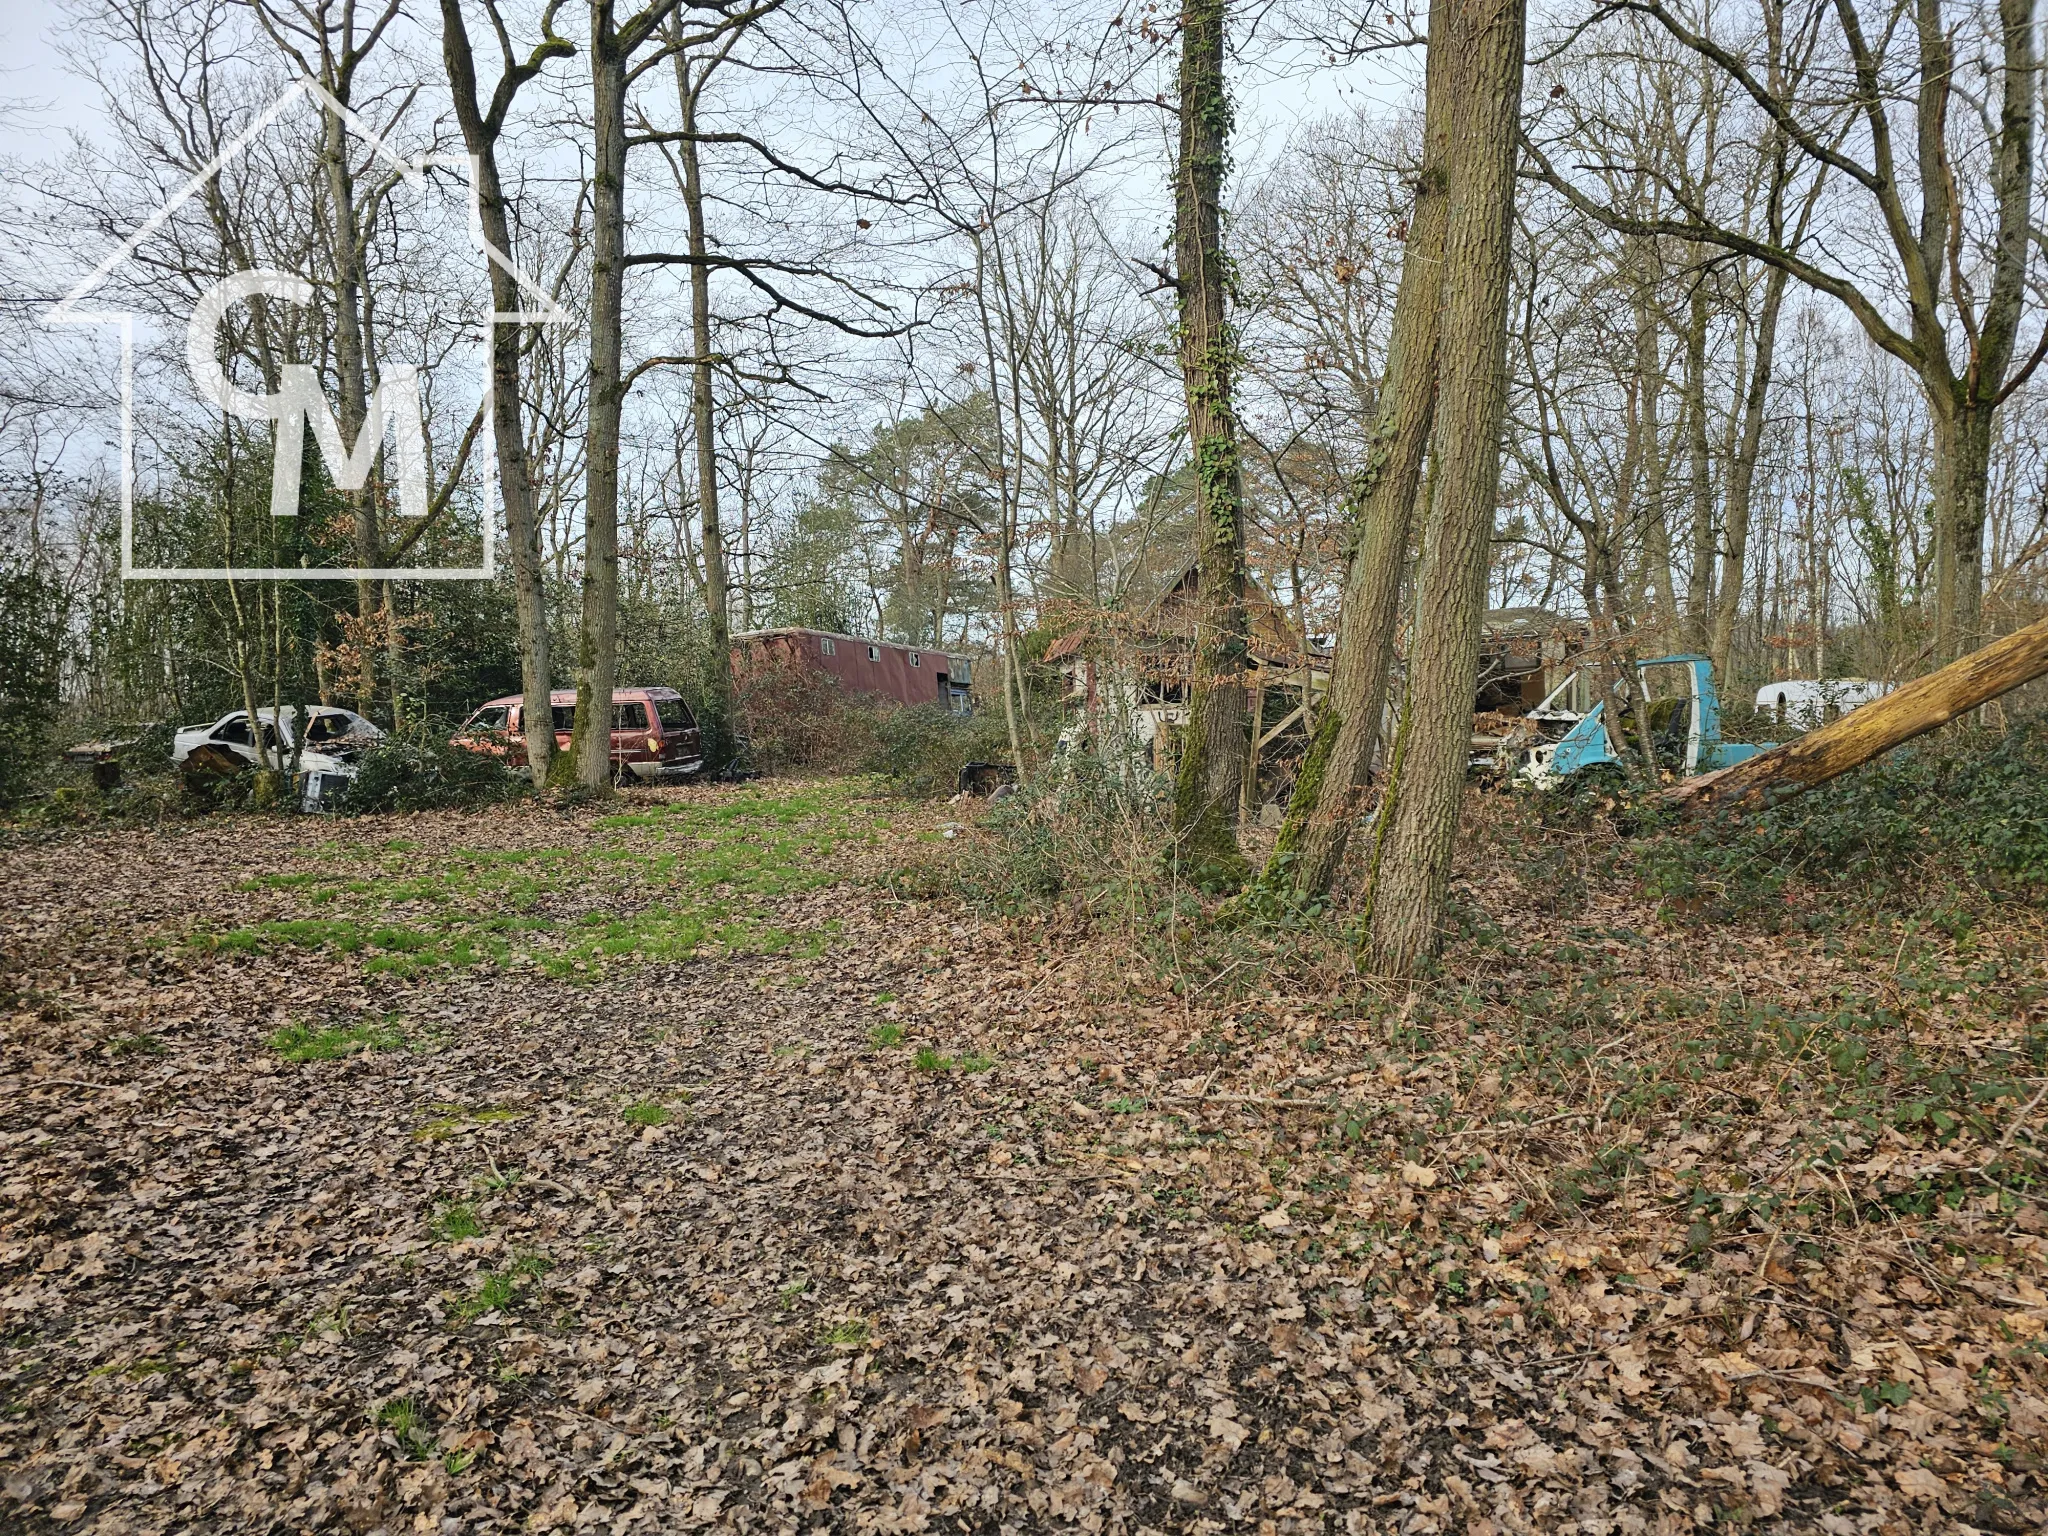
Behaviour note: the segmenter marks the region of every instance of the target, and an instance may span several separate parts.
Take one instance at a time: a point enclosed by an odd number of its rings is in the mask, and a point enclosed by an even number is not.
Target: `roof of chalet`
[[[1570,619],[1540,606],[1521,606],[1488,610],[1482,622],[1482,634],[1489,639],[1542,638],[1557,634],[1578,635],[1586,631],[1584,620]]]

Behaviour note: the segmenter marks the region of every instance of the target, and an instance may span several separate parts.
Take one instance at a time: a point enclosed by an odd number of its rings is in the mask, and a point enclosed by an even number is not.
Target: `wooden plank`
[[[1302,719],[1304,714],[1303,707],[1298,705],[1259,739],[1259,747],[1261,751],[1298,719]]]
[[[1261,725],[1267,678],[1264,668],[1260,668],[1253,674],[1250,733],[1254,744],[1240,786],[1239,811],[1241,821],[1249,822],[1256,814],[1258,806],[1257,791],[1258,772],[1264,741],[1261,736]]]

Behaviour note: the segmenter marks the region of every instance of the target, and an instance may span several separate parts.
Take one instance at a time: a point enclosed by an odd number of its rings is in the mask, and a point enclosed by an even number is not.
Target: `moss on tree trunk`
[[[1228,321],[1229,271],[1222,249],[1221,186],[1226,167],[1231,110],[1224,79],[1225,0],[1190,0],[1183,11],[1180,80],[1180,146],[1176,172],[1174,237],[1180,356],[1195,463],[1198,578],[1190,718],[1175,784],[1171,856],[1177,871],[1205,889],[1234,889],[1249,871],[1236,843],[1235,816],[1249,753],[1244,674],[1249,655],[1242,477],[1233,400],[1236,341]]]

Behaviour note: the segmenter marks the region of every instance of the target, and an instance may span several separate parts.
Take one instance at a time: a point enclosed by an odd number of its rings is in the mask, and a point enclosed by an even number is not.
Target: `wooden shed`
[[[1120,719],[1162,770],[1169,769],[1174,732],[1187,722],[1200,570],[1192,564],[1151,603],[1133,613],[1099,612],[1055,641],[1045,652],[1045,662],[1060,667],[1068,680],[1068,699],[1085,711],[1091,733]],[[1246,598],[1250,656],[1246,679],[1260,774],[1247,776],[1242,812],[1253,815],[1267,798],[1283,794],[1291,784],[1291,765],[1308,736],[1329,682],[1330,650],[1300,634],[1283,610],[1255,580],[1248,582]]]

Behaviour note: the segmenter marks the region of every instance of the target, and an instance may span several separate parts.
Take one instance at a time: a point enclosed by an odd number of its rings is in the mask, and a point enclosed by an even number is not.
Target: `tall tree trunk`
[[[1471,61],[1461,71],[1460,109],[1451,130],[1435,496],[1422,580],[1418,583],[1409,677],[1410,698],[1399,777],[1390,783],[1382,815],[1391,817],[1386,863],[1377,873],[1368,897],[1368,940],[1373,966],[1384,973],[1407,976],[1436,946],[1469,750],[1480,633],[1499,486],[1501,436],[1506,394],[1506,325],[1527,0],[1456,0],[1453,45]]]
[[[708,247],[697,137],[697,108],[703,77],[692,83],[687,55],[679,52],[675,61],[684,137],[680,146],[689,242],[693,359],[692,368],[692,412],[695,438],[697,493],[701,517],[706,606],[710,645],[706,674],[706,768],[720,771],[729,759],[735,731],[727,566],[720,512],[713,410],[713,372]]]
[[[623,386],[621,363],[624,239],[625,113],[627,49],[615,30],[612,0],[592,0],[589,44],[594,125],[592,209],[592,261],[586,451],[586,485],[582,593],[576,673],[577,696],[570,756],[577,784],[602,795],[610,789],[610,729],[617,660],[619,463]]]
[[[1445,158],[1457,92],[1450,71],[1459,56],[1446,40],[1450,0],[1433,0],[1430,13],[1423,147],[1379,401],[1364,465],[1347,488],[1347,507],[1356,540],[1350,561],[1325,710],[1314,732],[1263,880],[1269,885],[1284,882],[1303,897],[1328,893],[1342,862],[1379,736],[1417,494],[1437,396],[1437,345],[1448,190]]]
[[[1249,751],[1244,676],[1249,654],[1242,478],[1232,392],[1235,341],[1227,316],[1229,276],[1223,251],[1220,200],[1232,116],[1224,79],[1226,0],[1186,0],[1182,15],[1179,156],[1176,175],[1174,236],[1181,362],[1196,480],[1198,582],[1190,719],[1177,774],[1173,822],[1176,861],[1198,884],[1216,888],[1240,883],[1246,870],[1235,837],[1235,813]]]
[[[995,566],[996,590],[1001,626],[1001,677],[1006,726],[1014,765],[1024,768],[1024,732],[1029,723],[1029,703],[1019,656],[1020,642],[1014,598],[1013,559],[1018,522],[1017,489],[1021,481],[1021,467],[1012,475],[1003,396],[998,382],[1002,376],[1002,357],[995,341],[995,323],[990,311],[990,243],[997,234],[992,228],[973,231],[975,266],[974,291],[984,359],[989,369],[992,439],[997,451],[995,470],[998,519]],[[1012,314],[998,245],[997,275],[1006,319]],[[1012,380],[1016,379],[1014,345],[1008,349]],[[1020,406],[1013,396],[1011,409]]]
[[[522,682],[521,716],[528,770],[537,789],[548,783],[554,752],[551,694],[552,672],[536,498],[525,444],[520,367],[521,327],[511,317],[524,312],[525,299],[511,270],[512,246],[496,147],[514,91],[550,58],[571,52],[568,42],[551,38],[536,49],[525,65],[507,69],[487,114],[478,103],[475,64],[459,0],[441,0],[444,52],[458,122],[475,165],[476,195],[494,314],[491,330],[492,421],[500,492],[506,515],[520,643]]]
[[[1714,583],[1715,519],[1709,443],[1706,370],[1709,313],[1705,274],[1697,272],[1689,304],[1685,368],[1687,439],[1690,489],[1690,545],[1683,645],[1692,651],[1705,652],[1711,636]]]
[[[1931,425],[1935,483],[1935,566],[1937,651],[1945,661],[1974,650],[1982,642],[1983,538],[1986,515],[1993,412],[1985,405],[1971,401],[1966,383],[1947,392],[1947,401],[1935,396]]]
[[[1644,478],[1643,574],[1650,589],[1657,648],[1668,649],[1676,642],[1679,621],[1672,569],[1672,546],[1667,498],[1666,453],[1662,437],[1661,404],[1664,383],[1661,321],[1654,297],[1659,265],[1652,242],[1642,241],[1637,245],[1636,367],[1641,425],[1641,467]]]
[[[367,360],[361,325],[361,251],[353,175],[349,162],[346,123],[334,110],[324,110],[321,160],[330,213],[329,227],[334,267],[335,361],[339,393],[339,423],[344,443],[353,451],[367,412]],[[380,617],[378,584],[368,578],[357,578],[358,660],[356,707],[366,717],[373,712],[376,684],[374,654]],[[381,564],[375,483],[340,492],[352,512],[355,564],[370,569]],[[322,84],[344,106],[348,105],[348,84],[330,70]]]
[[[1708,650],[1716,677],[1724,693],[1733,685],[1730,671],[1734,630],[1745,585],[1747,551],[1755,475],[1767,419],[1766,408],[1774,362],[1776,329],[1789,274],[1774,265],[1766,274],[1765,289],[1757,326],[1754,358],[1745,397],[1739,446],[1728,469],[1725,518],[1719,586]]]

